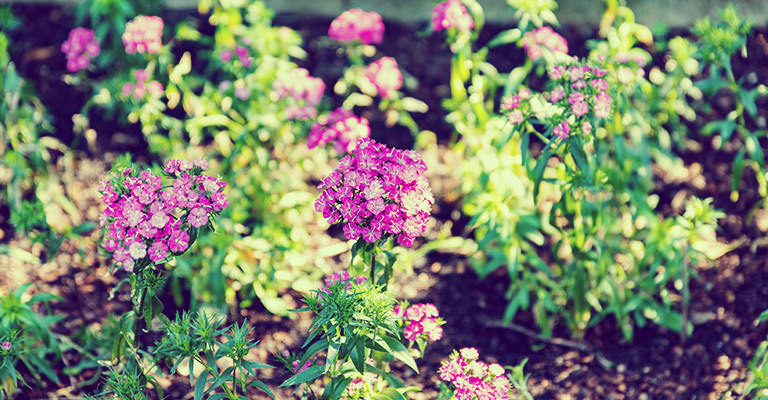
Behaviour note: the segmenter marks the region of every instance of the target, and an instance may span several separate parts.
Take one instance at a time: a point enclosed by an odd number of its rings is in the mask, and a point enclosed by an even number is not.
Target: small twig
[[[585,352],[593,353],[595,350],[587,344],[560,338],[547,338],[533,331],[519,325],[512,323],[504,323],[500,321],[492,321],[484,324],[489,327],[503,328],[512,330],[537,340],[551,344],[566,347],[573,348]]]

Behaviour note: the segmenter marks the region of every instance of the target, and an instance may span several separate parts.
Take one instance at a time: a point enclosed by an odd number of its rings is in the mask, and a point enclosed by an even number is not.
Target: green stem
[[[375,257],[376,259],[375,249],[374,249],[371,256],[371,270],[370,274],[371,284],[376,284],[375,279]]]
[[[134,323],[134,343],[136,348],[138,349],[140,345],[140,329],[141,323],[143,319],[143,310],[146,298],[148,291],[148,287],[143,287],[138,309],[136,312],[136,316],[137,318]]]
[[[206,361],[198,355],[194,355],[194,359],[204,366],[206,370],[212,376],[214,381],[218,380],[220,375],[214,371]],[[222,384],[221,386],[225,392],[228,398],[236,400],[237,398],[236,394],[227,387],[226,384]],[[234,389],[234,383],[233,386]]]
[[[682,322],[681,333],[681,341],[684,342],[687,336],[688,312],[688,305],[690,296],[689,289],[688,267],[687,262],[688,242],[686,242],[683,247],[682,262],[682,268],[681,272],[683,284],[682,314],[681,317]]]

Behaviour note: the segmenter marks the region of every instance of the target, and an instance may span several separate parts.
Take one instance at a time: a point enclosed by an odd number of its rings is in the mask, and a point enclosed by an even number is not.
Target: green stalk
[[[371,270],[370,275],[371,283],[375,285],[375,257],[376,259],[375,249],[374,249],[371,256]]]
[[[140,299],[138,311],[136,313],[137,318],[134,324],[134,343],[136,348],[138,349],[140,345],[139,341],[140,333],[140,326],[143,319],[143,310],[146,298],[148,291],[148,287],[142,288],[142,293]]]

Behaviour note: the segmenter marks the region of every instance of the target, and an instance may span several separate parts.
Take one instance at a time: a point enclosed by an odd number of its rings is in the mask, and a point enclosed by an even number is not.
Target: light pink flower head
[[[345,11],[331,22],[328,33],[331,38],[344,43],[359,41],[364,44],[379,44],[383,41],[384,25],[381,16],[375,12],[367,12],[356,8]]]
[[[542,57],[545,49],[553,53],[559,53],[568,54],[568,45],[566,39],[557,33],[549,27],[540,27],[534,31],[525,33],[521,42],[528,56],[532,60],[536,60]]]
[[[459,0],[449,0],[440,3],[435,6],[432,13],[432,27],[434,31],[447,30],[452,28],[456,28],[460,31],[468,31],[472,30],[474,26],[474,22],[472,17],[467,10],[464,4]]]
[[[164,23],[160,17],[154,16],[138,16],[126,24],[125,32],[121,35],[127,54],[140,53],[145,53],[156,54],[160,49],[162,45],[162,34]]]
[[[366,78],[375,86],[379,94],[385,98],[390,98],[394,92],[398,90],[402,87],[403,81],[402,75],[394,58],[388,57],[383,57],[372,63],[366,67],[365,74]]]

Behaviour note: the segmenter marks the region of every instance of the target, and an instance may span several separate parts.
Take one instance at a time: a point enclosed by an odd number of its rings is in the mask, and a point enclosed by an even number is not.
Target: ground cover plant
[[[555,0],[508,0],[509,16],[503,26],[487,23],[483,3],[475,0],[434,1],[419,27],[401,25],[370,9],[350,8],[329,19],[280,16],[259,0],[199,0],[195,11],[172,12],[153,1],[85,0],[75,7],[10,5],[0,8],[0,160],[0,399],[64,396],[98,399],[232,399],[259,398],[344,399],[763,398],[768,392],[764,256],[768,226],[765,110],[768,49],[762,28],[731,4],[686,28],[642,25],[624,1],[606,0],[599,25],[581,30],[559,25]],[[35,35],[40,23],[53,33]]]

